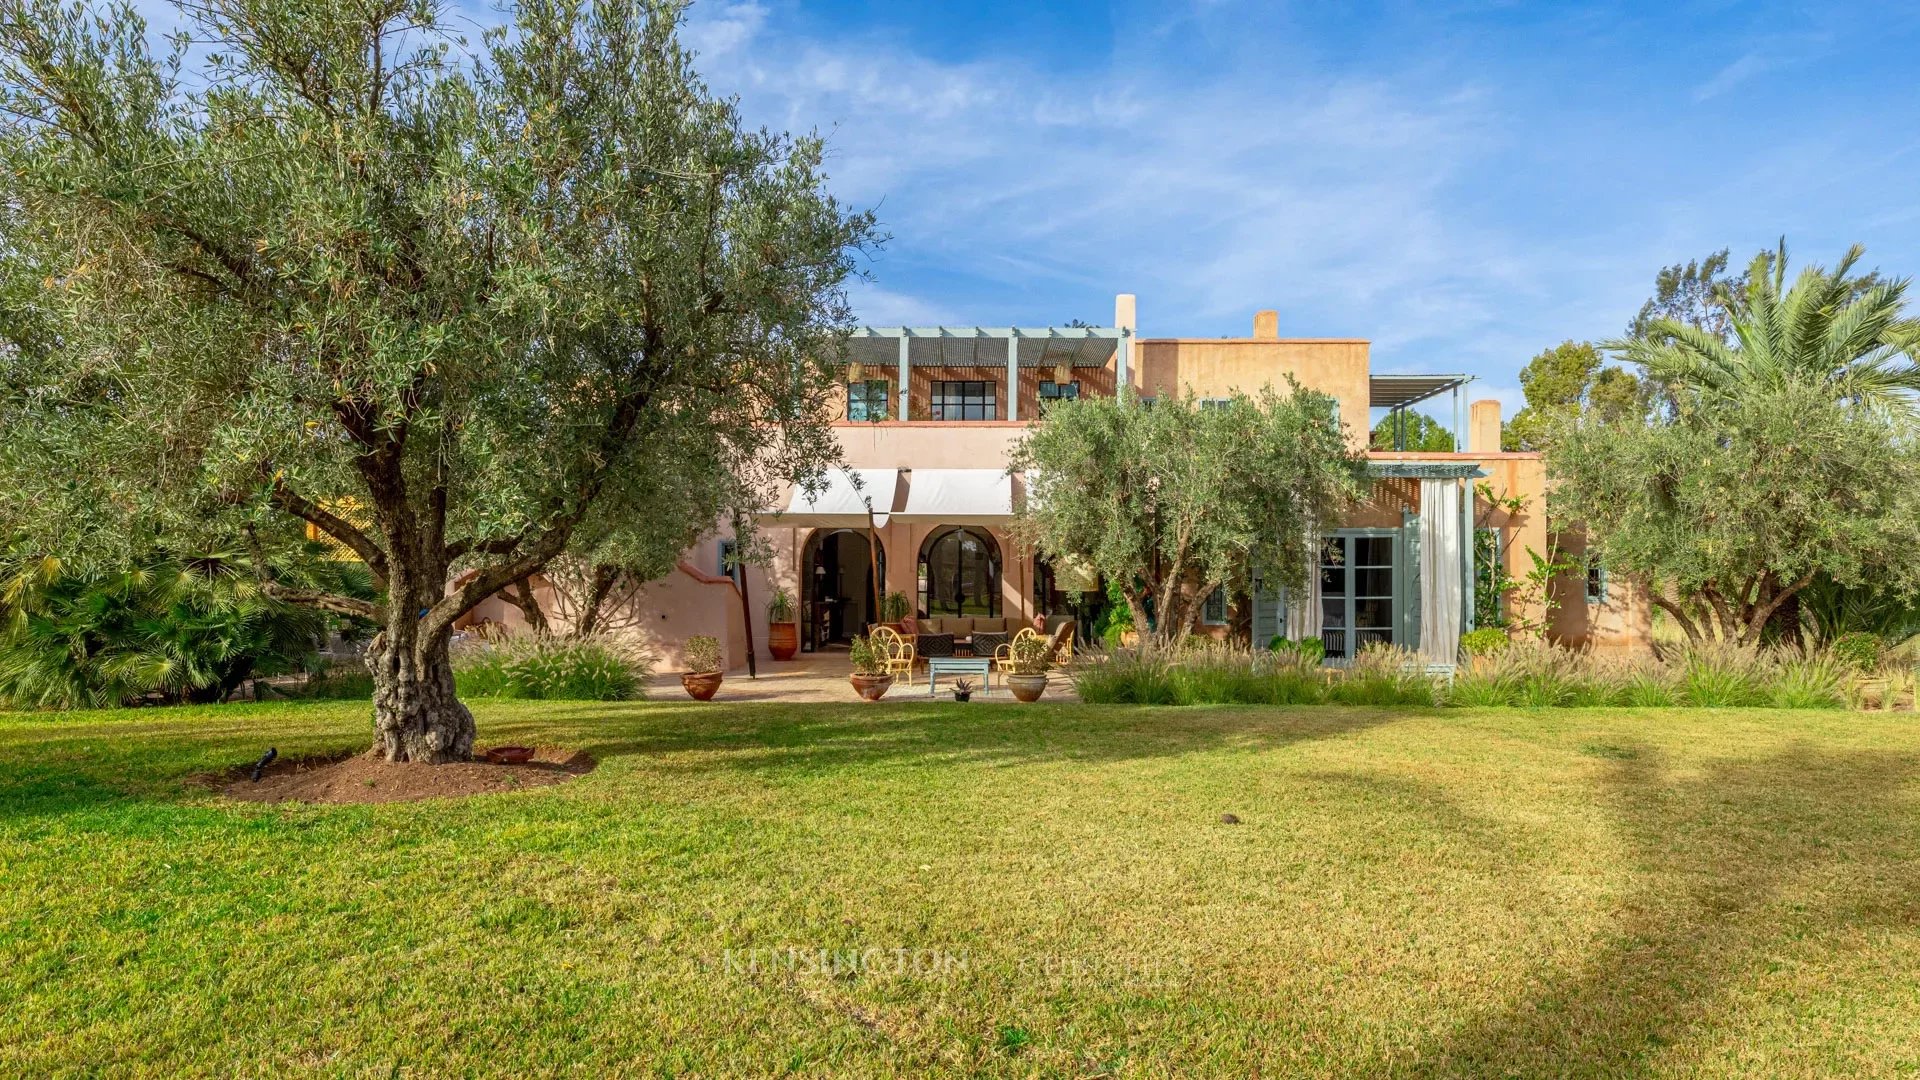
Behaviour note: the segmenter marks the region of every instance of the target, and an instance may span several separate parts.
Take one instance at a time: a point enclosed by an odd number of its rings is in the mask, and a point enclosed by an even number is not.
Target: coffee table
[[[928,657],[927,661],[929,680],[929,697],[937,696],[936,681],[941,673],[978,675],[981,679],[981,691],[987,691],[991,670],[991,657]]]

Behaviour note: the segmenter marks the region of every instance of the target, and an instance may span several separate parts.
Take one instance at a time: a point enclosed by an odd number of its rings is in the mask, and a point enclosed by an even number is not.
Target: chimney
[[[1473,453],[1488,453],[1499,452],[1501,448],[1502,422],[1500,405],[1497,400],[1485,399],[1471,402],[1468,427],[1467,450]]]
[[[1117,294],[1115,298],[1115,312],[1113,326],[1122,329],[1137,333],[1136,296],[1132,294]]]
[[[1255,313],[1253,328],[1253,339],[1276,340],[1278,336],[1278,310],[1262,310]]]

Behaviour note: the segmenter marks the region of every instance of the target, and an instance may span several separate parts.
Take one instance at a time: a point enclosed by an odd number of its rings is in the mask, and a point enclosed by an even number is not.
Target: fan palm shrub
[[[0,699],[19,708],[109,707],[143,702],[220,702],[251,678],[294,672],[308,666],[337,618],[269,598],[233,554],[217,552],[183,556],[156,552],[132,567],[97,573],[69,573],[57,559],[16,555],[8,560],[0,587]],[[372,594],[361,567],[325,560],[317,546],[275,567],[277,580]]]

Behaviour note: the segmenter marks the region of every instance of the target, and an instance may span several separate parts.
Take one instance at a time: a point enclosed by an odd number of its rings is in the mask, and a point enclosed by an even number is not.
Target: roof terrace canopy
[[[1372,375],[1369,380],[1370,406],[1376,408],[1404,408],[1462,387],[1473,377],[1463,374],[1407,374],[1403,375]]]
[[[1005,365],[1009,355],[1008,341],[1013,341],[1020,368],[1050,368],[1064,364],[1073,367],[1103,367],[1113,360],[1128,332],[1122,329],[1106,327],[865,327],[854,331],[847,343],[846,354],[848,361],[881,367],[897,364],[901,355],[901,342],[905,340],[908,365],[917,367]]]
[[[845,361],[874,369],[894,368],[901,391],[894,395],[899,420],[909,420],[908,392],[912,368],[966,367],[975,368],[1006,366],[1006,421],[1018,420],[1019,369],[1102,368],[1113,362],[1118,386],[1128,386],[1132,330],[1119,327],[994,327],[863,327],[850,335],[845,348]]]

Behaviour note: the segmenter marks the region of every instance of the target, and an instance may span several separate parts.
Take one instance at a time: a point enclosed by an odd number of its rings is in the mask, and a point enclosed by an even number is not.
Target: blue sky
[[[1136,292],[1144,335],[1245,335],[1255,308],[1278,308],[1283,335],[1370,338],[1376,371],[1465,371],[1480,378],[1474,393],[1518,406],[1518,369],[1544,346],[1618,334],[1648,294],[1658,267],[1731,246],[1738,261],[1785,233],[1795,260],[1832,261],[1853,240],[1869,245],[1868,262],[1903,276],[1920,270],[1920,96],[1913,89],[1920,6],[1717,2],[1615,5],[1492,3],[930,3],[701,0],[687,30],[715,90],[737,94],[753,122],[829,133],[836,193],[877,211],[891,237],[853,293],[860,317],[871,324],[1109,322],[1115,292]]]

